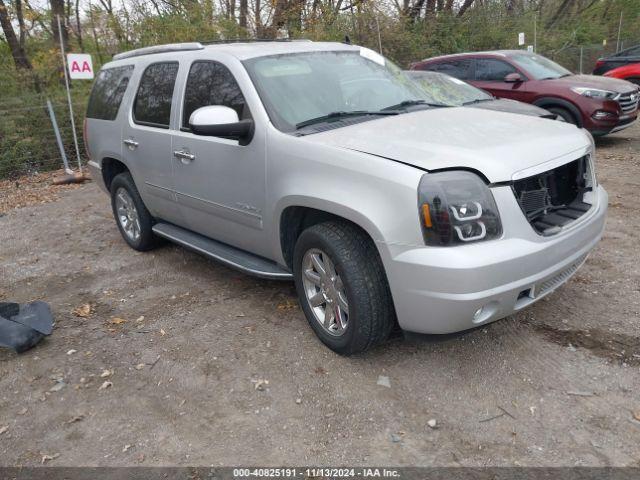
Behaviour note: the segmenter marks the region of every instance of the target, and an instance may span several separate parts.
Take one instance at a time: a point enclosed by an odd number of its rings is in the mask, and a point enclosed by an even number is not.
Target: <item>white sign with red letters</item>
[[[94,79],[94,73],[91,55],[87,54],[67,54],[67,63],[70,79],[74,80],[77,79]]]

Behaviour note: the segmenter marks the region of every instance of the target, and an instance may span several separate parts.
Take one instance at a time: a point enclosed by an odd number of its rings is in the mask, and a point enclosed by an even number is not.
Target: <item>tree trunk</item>
[[[20,41],[16,35],[11,22],[6,5],[5,5],[4,0],[0,0],[0,22],[3,32],[12,54],[13,60],[17,69],[32,70],[32,66]]]
[[[84,47],[82,33],[82,28],[80,19],[79,6],[80,0],[76,0],[75,3],[75,14],[76,26],[77,30],[76,34],[78,41],[79,46],[83,54],[85,50]]]
[[[467,10],[471,7],[474,1],[475,0],[464,0],[464,1],[459,10],[457,15],[458,17],[462,17]]]
[[[59,48],[61,48],[60,41],[60,33],[58,27],[58,16],[60,19],[60,23],[62,31],[62,39],[65,52],[68,51],[68,33],[66,27],[65,2],[64,0],[50,0],[51,10],[51,29],[55,45]]]
[[[245,29],[247,28],[248,6],[248,0],[240,0],[239,24],[240,27]]]

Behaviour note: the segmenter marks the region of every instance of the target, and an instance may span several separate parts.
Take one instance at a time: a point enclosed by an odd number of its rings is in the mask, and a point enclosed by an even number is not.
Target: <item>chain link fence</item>
[[[570,46],[554,51],[540,53],[552,59],[571,71],[577,73],[591,74],[599,58],[606,57],[616,53],[616,51],[620,51],[633,46],[640,45],[640,38],[621,40],[618,45],[617,40],[609,41],[598,44],[593,44],[578,46]]]
[[[54,129],[47,108],[46,99],[40,99],[32,103],[25,103],[21,102],[19,106],[8,104],[0,104],[0,179],[12,178],[44,171],[62,168],[63,160],[57,143]],[[57,99],[52,99],[53,108],[55,112],[64,149],[71,166],[77,165],[76,154],[69,117],[68,104]],[[76,103],[73,108],[82,114],[76,114],[77,120],[82,126],[82,115],[85,107],[83,103]],[[82,132],[77,132],[81,159],[86,159],[82,137]]]

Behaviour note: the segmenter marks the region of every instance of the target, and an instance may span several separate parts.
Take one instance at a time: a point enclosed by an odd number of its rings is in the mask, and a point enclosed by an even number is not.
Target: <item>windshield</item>
[[[425,90],[427,94],[437,102],[451,106],[460,106],[471,103],[493,100],[493,97],[487,93],[461,80],[441,73],[422,71],[409,71],[404,72],[421,87]]]
[[[536,80],[553,79],[571,75],[571,72],[558,64],[542,56],[531,54],[526,54],[515,54],[509,57],[513,62],[527,72],[532,79]]]
[[[339,118],[342,112],[378,112],[388,107],[407,108],[413,102],[433,102],[426,92],[405,76],[399,68],[378,54],[368,49],[361,50],[308,52],[260,57],[244,61],[244,64],[256,87],[273,123],[282,131],[291,132],[308,124],[312,120],[328,116],[328,120]],[[365,119],[385,118],[383,116],[369,115]],[[414,108],[429,108],[418,105]]]

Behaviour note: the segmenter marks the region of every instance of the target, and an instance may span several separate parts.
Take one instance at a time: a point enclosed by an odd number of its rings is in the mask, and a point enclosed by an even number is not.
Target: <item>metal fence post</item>
[[[47,106],[49,114],[54,131],[56,139],[60,152],[63,161],[65,172],[69,175],[73,174],[73,171],[70,169],[68,161],[57,123],[55,113],[52,106],[51,101],[47,98]]]
[[[579,69],[581,75],[583,72],[583,46],[580,46],[580,54]]]
[[[67,70],[67,65],[65,57],[64,43],[62,34],[60,16],[57,14],[57,21],[59,33],[60,47],[61,49],[62,61],[64,72],[65,83],[69,108],[71,124],[78,165],[79,173],[82,174],[82,168],[80,155],[75,125],[75,122],[71,98],[69,80]]]

